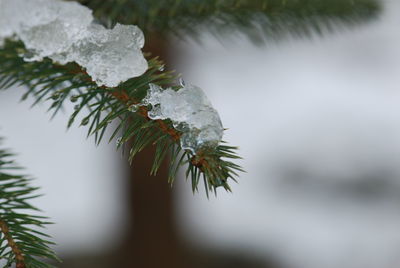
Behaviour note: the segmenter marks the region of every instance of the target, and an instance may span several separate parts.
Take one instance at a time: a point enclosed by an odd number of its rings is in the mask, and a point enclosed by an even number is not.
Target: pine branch
[[[222,144],[216,148],[205,148],[194,155],[190,152],[182,150],[179,144],[181,133],[173,127],[172,122],[168,120],[153,120],[148,117],[148,106],[136,106],[146,95],[149,88],[149,83],[165,86],[172,86],[178,78],[171,72],[162,72],[164,64],[156,58],[148,59],[149,67],[147,72],[139,77],[130,79],[114,88],[99,87],[81,67],[74,63],[63,65],[56,64],[48,59],[38,62],[25,62],[19,55],[26,53],[22,43],[14,41],[7,41],[4,47],[0,51],[0,88],[6,89],[14,85],[22,85],[28,88],[22,99],[26,99],[30,94],[36,98],[34,104],[45,100],[52,101],[49,110],[53,112],[53,117],[63,106],[64,102],[69,100],[76,103],[75,110],[68,121],[68,128],[72,125],[79,115],[87,108],[87,112],[79,124],[88,126],[88,136],[94,136],[97,145],[101,142],[107,129],[112,121],[117,121],[117,128],[112,132],[109,142],[117,138],[117,148],[125,148],[130,146],[129,155],[129,161],[146,146],[155,145],[156,151],[152,171],[154,175],[169,152],[171,158],[168,182],[172,183],[180,166],[187,165],[186,176],[191,179],[193,192],[197,190],[201,177],[203,180],[207,191],[222,187],[229,191],[228,178],[233,179],[242,168],[229,160],[239,158],[235,152],[236,148]],[[173,86],[177,91],[180,86]]]
[[[9,160],[13,155],[0,148],[0,259],[7,263],[2,267],[10,267],[13,263],[18,268],[49,268],[54,266],[43,262],[42,259],[46,259],[54,261],[59,261],[55,254],[50,248],[54,243],[47,240],[49,236],[37,230],[37,227],[44,228],[48,223],[45,217],[30,214],[32,211],[38,211],[38,209],[29,204],[28,201],[39,196],[36,194],[37,188],[29,186],[29,179],[22,175],[16,175],[15,171],[21,169],[14,165],[13,161]]]
[[[376,16],[381,8],[379,2],[375,0],[162,0],[110,0],[106,1],[100,0],[77,0],[93,9],[97,18],[137,25],[146,32],[155,32],[161,35],[171,33],[181,37],[189,36],[195,38],[205,29],[217,36],[232,32],[242,32],[255,42],[264,41],[265,38],[278,37],[283,34],[289,33],[301,36],[308,36],[313,32],[322,33],[323,29],[330,30],[332,22],[339,21],[350,25]]]

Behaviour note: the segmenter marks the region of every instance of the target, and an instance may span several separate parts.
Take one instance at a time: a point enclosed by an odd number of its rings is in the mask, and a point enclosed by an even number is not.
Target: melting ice
[[[191,85],[185,85],[180,90],[176,91],[170,88],[164,89],[154,84],[150,84],[150,88],[146,96],[142,102],[143,106],[151,104],[152,107],[148,114],[151,119],[171,119],[175,128],[183,133],[181,140],[181,147],[194,153],[206,147],[216,147],[221,140],[223,135],[223,127],[218,113],[213,107],[201,88]]]
[[[142,75],[147,70],[148,65],[141,51],[144,44],[144,37],[142,32],[137,26],[117,24],[113,29],[107,29],[101,25],[94,22],[91,10],[75,2],[67,2],[59,0],[0,0],[0,47],[6,38],[16,38],[21,40],[32,55],[24,59],[28,61],[37,61],[47,57],[58,63],[63,64],[70,62],[75,62],[82,66],[99,86],[114,87],[130,78]]]

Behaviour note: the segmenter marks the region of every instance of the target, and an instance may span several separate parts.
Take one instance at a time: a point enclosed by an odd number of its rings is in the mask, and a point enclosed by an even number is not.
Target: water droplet
[[[57,91],[53,93],[51,97],[53,100],[58,100],[59,99],[61,94],[59,94],[61,93]]]
[[[121,146],[122,142],[122,137],[119,137],[116,141],[116,145],[117,147]]]
[[[179,79],[179,84],[183,87],[185,87],[185,82],[181,76]]]
[[[84,126],[88,124],[90,119],[88,118],[90,117],[86,117],[81,121],[81,125]]]
[[[74,103],[75,102],[78,100],[79,96],[73,95],[70,97],[70,101]]]
[[[20,52],[18,55],[18,56],[23,58],[24,60],[24,61],[28,62],[37,61],[35,60],[40,60],[41,58],[37,56],[36,55],[33,50],[28,50],[26,51]]]
[[[158,70],[161,72],[163,72],[165,69],[165,65],[161,65]]]
[[[132,112],[136,112],[139,108],[139,105],[137,104],[133,104],[128,107],[128,111]]]

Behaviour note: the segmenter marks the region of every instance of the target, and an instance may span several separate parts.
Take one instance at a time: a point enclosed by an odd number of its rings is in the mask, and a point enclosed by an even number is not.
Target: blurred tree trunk
[[[125,257],[121,259],[122,261],[120,267],[156,268],[160,267],[187,268],[188,266],[184,264],[184,256],[179,241],[176,229],[175,218],[175,208],[173,204],[173,195],[172,190],[167,181],[168,173],[168,164],[165,160],[156,176],[151,176],[150,173],[154,158],[155,147],[145,148],[140,154],[138,154],[135,158],[130,169],[128,196],[129,207],[131,215],[130,226],[123,247]],[[153,56],[159,56],[162,60],[167,61],[168,57],[168,48],[166,40],[159,39],[155,33],[146,40],[146,45],[143,51],[147,52],[151,52]]]

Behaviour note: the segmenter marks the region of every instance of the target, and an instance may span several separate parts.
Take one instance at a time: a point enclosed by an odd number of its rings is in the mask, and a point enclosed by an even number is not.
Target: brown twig
[[[176,141],[180,140],[181,134],[173,128],[169,127],[164,121],[160,120],[156,120],[157,123],[159,127],[164,133],[168,134]],[[124,90],[119,90],[121,91],[112,91],[110,94],[125,104],[131,103],[132,104],[140,104],[137,100],[130,97],[129,96]],[[147,107],[141,106],[138,111],[139,114],[144,117],[148,120],[154,120],[150,118],[149,119]]]
[[[180,140],[181,136],[181,133],[177,131],[173,128],[169,127],[164,121],[160,120],[156,120],[157,123],[159,127],[164,133],[168,134],[176,141]],[[119,90],[121,91],[114,91],[110,92],[111,95],[125,104],[130,103],[135,104],[140,103],[136,100],[130,97],[129,96],[124,90]],[[199,168],[203,173],[204,169],[204,168],[208,168],[209,166],[206,159],[205,158],[201,156],[199,157],[193,156],[191,160],[191,163],[195,166]],[[148,120],[152,120],[148,115],[148,111],[146,107],[142,106],[141,106],[137,112]]]
[[[0,219],[0,229],[7,241],[8,246],[10,247],[12,251],[15,256],[16,262],[16,268],[26,268],[24,256],[22,252],[19,248],[17,244],[12,237],[9,232],[9,230],[8,226],[4,220]]]
[[[122,89],[118,90],[111,90],[103,86],[104,89],[110,90],[109,93],[111,95],[122,102],[126,105],[131,104],[140,104],[137,100],[129,96],[126,91]],[[169,135],[176,141],[180,140],[182,134],[175,129],[170,127],[162,120],[156,120],[159,127],[163,132]],[[204,157],[200,157],[192,156],[191,163],[202,171],[209,166],[206,159]],[[147,107],[141,106],[138,111],[138,113],[148,120],[154,120],[150,118],[149,119]],[[72,71],[72,73],[83,73],[88,75],[86,71],[79,67],[78,70]]]

